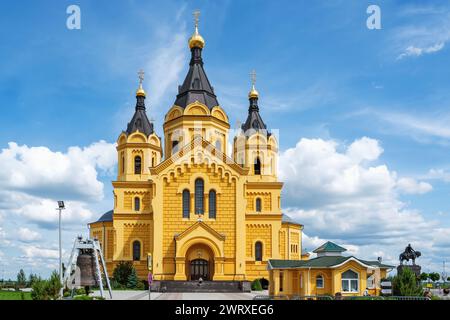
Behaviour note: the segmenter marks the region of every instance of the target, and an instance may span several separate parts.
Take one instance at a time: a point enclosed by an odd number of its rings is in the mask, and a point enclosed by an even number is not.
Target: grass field
[[[0,300],[23,300],[21,299],[28,300],[32,300],[31,298],[31,294],[30,292],[26,292],[8,291],[0,291]],[[23,299],[22,296],[22,292],[23,294]]]

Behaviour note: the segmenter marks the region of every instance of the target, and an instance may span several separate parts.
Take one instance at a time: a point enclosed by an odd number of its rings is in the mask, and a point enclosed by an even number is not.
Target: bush
[[[113,272],[113,277],[114,281],[123,286],[127,286],[128,282],[128,279],[134,269],[133,263],[130,261],[122,261],[117,264],[117,265]]]
[[[46,280],[38,279],[33,283],[31,295],[33,300],[49,300],[49,298],[47,290],[47,282]]]
[[[402,272],[393,278],[393,282],[392,283],[393,287],[394,295],[403,296],[422,296],[423,290],[415,274],[408,268],[403,268]]]
[[[39,279],[35,281],[33,285],[31,294],[33,300],[55,300],[59,298],[59,292],[62,287],[60,282],[59,275],[56,271],[53,271],[49,280],[45,280]]]
[[[261,291],[263,290],[262,287],[261,283],[259,279],[255,279],[251,284],[251,290],[254,291]]]
[[[133,268],[132,267],[131,272],[128,278],[126,286],[131,289],[137,288],[139,281],[138,277],[137,276],[135,268]]]

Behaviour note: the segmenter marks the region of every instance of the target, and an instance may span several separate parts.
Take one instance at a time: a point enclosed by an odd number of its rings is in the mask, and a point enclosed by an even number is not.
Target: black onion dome
[[[219,105],[216,95],[214,94],[214,90],[210,83],[203,67],[203,62],[201,54],[203,49],[199,47],[194,47],[191,49],[192,57],[189,66],[189,70],[183,83],[179,88],[179,92],[176,98],[175,105],[185,108],[190,104],[197,101],[205,105],[210,109]]]

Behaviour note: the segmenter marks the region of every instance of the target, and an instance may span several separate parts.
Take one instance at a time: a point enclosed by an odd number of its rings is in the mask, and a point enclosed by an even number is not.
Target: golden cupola
[[[194,48],[198,48],[203,49],[205,45],[205,41],[198,31],[198,26],[200,11],[196,11],[194,12],[195,22],[195,29],[194,34],[190,37],[189,42],[189,47],[190,49]]]

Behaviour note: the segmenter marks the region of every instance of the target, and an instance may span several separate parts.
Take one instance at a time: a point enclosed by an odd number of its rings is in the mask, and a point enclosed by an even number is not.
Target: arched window
[[[324,288],[324,279],[322,275],[318,275],[316,278],[316,288]]]
[[[175,140],[176,141],[172,141],[172,154],[175,154],[177,151],[178,153],[179,141]]]
[[[263,246],[261,242],[259,241],[255,243],[255,261],[262,261],[263,257]]]
[[[182,198],[183,212],[183,218],[189,218],[190,216],[190,194],[189,190],[185,189],[183,192]]]
[[[140,199],[139,197],[135,197],[134,200],[134,205],[135,211],[140,211]]]
[[[359,284],[359,278],[357,273],[351,270],[348,270],[341,274],[342,284],[342,291],[345,292],[358,292]]]
[[[137,240],[133,242],[133,261],[139,261],[141,257],[141,245],[140,241],[137,241]]]
[[[261,198],[257,198],[256,201],[256,212],[261,212],[262,210],[262,203]]]
[[[215,190],[210,190],[209,195],[209,218],[214,219],[216,218],[216,194]]]
[[[136,156],[134,160],[134,166],[135,174],[141,174],[142,171],[141,170],[142,160],[140,156]]]
[[[261,175],[261,162],[259,158],[260,157],[257,157],[254,165],[254,174],[257,175]]]
[[[195,214],[203,214],[204,212],[204,181],[200,178],[199,178],[195,180]]]
[[[220,140],[216,140],[215,145],[216,149],[220,150],[221,151],[222,151],[222,147],[221,147],[222,145]]]
[[[125,161],[124,154],[122,151],[121,156],[121,161],[122,159],[121,164],[121,170],[122,174],[124,173],[125,169]]]

